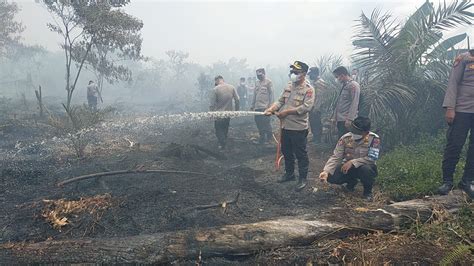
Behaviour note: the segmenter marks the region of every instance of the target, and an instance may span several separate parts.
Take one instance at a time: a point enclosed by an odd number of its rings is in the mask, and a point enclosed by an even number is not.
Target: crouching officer
[[[368,201],[372,201],[372,190],[374,179],[377,175],[377,170],[376,161],[378,160],[380,151],[380,138],[374,133],[370,131],[371,122],[369,118],[359,117],[351,122],[350,131],[341,137],[336,146],[333,154],[329,159],[326,164],[323,171],[319,176],[322,181],[326,181],[330,183],[342,185],[347,183],[346,187],[349,191],[353,191],[359,179],[363,185],[364,190],[363,195]]]
[[[306,182],[308,171],[309,161],[307,153],[308,117],[308,112],[312,109],[314,101],[314,90],[310,84],[306,80],[306,76],[309,66],[301,61],[295,61],[290,67],[290,81],[277,101],[269,108],[265,111],[265,115],[270,115],[275,113],[281,122],[281,149],[285,162],[285,174],[278,182],[286,182],[295,179],[294,170],[295,156],[298,162],[299,180],[296,190],[299,191],[306,187]]]

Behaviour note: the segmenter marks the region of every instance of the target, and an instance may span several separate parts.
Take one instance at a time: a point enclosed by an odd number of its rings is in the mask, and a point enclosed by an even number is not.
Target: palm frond
[[[448,50],[461,42],[466,39],[467,35],[468,34],[464,33],[449,38],[444,40],[438,45],[426,56],[428,59],[433,58],[438,58],[444,55]]]
[[[355,28],[358,29],[358,33],[353,37],[353,44],[355,47],[356,52],[353,56],[353,62],[361,68],[365,68],[365,71],[372,72],[375,70],[379,71],[383,69],[382,73],[389,73],[393,62],[393,52],[391,48],[393,40],[395,40],[399,26],[391,16],[390,14],[380,14],[379,10],[375,9],[369,18],[363,12],[359,18],[360,24]]]
[[[416,94],[414,89],[405,85],[396,83],[394,84],[377,84],[374,86],[369,86],[363,89],[362,92],[363,103],[361,109],[366,111],[369,115],[371,117],[377,120],[377,118],[389,116],[396,122],[398,116],[410,108],[410,106],[414,104],[416,98]]]

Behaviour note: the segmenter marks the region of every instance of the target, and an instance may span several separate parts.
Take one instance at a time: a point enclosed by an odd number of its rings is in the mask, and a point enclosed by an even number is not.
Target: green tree
[[[8,47],[18,44],[19,40],[21,36],[20,35],[24,28],[21,23],[14,20],[15,15],[18,13],[19,9],[16,3],[8,3],[2,0],[0,3],[0,57],[5,55]]]
[[[98,49],[112,51],[129,58],[135,58],[140,56],[141,46],[142,40],[140,35],[140,31],[144,24],[141,21],[123,12],[120,8],[129,3],[129,0],[106,1],[75,1],[63,0],[51,1],[45,0],[44,3],[49,12],[54,16],[54,23],[49,23],[48,26],[50,30],[57,33],[63,37],[63,42],[60,46],[64,49],[66,64],[66,84],[67,98],[66,109],[70,108],[72,97],[84,64],[89,63],[92,67],[108,77],[116,77],[122,75],[116,73],[124,73],[123,68],[116,67],[105,59],[100,59]],[[76,63],[76,69],[72,69],[73,63]]]
[[[470,1],[455,1],[450,4],[441,4],[436,8],[427,1],[403,23],[392,18],[390,14],[381,14],[378,9],[374,10],[369,18],[362,12],[358,25],[358,31],[352,40],[356,50],[353,58],[354,62],[360,69],[363,102],[360,108],[373,119],[377,127],[390,136],[391,140],[409,140],[414,138],[414,129],[421,131],[437,131],[442,125],[441,104],[452,60],[453,48],[467,37],[465,33],[446,39],[442,38],[444,33],[453,28],[465,25],[471,25],[474,18],[474,14],[470,11],[473,5]]]

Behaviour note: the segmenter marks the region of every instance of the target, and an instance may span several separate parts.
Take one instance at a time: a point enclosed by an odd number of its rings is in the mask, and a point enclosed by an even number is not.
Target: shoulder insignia
[[[378,148],[380,145],[380,139],[378,138],[374,138],[371,145],[373,148]]]
[[[311,98],[313,94],[313,90],[311,89],[307,91],[306,94],[307,97]]]
[[[375,138],[380,138],[377,134],[373,132],[369,132],[369,135],[372,136],[377,137]]]

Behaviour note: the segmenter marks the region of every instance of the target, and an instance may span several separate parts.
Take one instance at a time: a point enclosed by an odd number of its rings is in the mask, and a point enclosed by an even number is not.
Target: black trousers
[[[321,112],[319,111],[313,111],[309,113],[309,119],[312,135],[313,133],[313,141],[320,142],[321,140],[322,131],[323,127],[321,120]]]
[[[343,136],[344,134],[348,133],[348,131],[346,127],[345,126],[345,121],[338,121],[337,124],[338,134],[339,138]]]
[[[284,157],[285,163],[285,170],[287,174],[294,174],[295,156],[298,163],[299,178],[306,179],[308,173],[309,161],[307,153],[307,140],[308,130],[303,130],[299,131],[295,130],[290,130],[282,129],[281,148],[282,153]]]
[[[215,126],[215,133],[218,140],[220,146],[225,147],[228,135],[228,131],[230,122],[230,118],[224,118],[220,119],[216,119],[214,124]]]
[[[261,138],[267,137],[265,138],[270,139],[272,134],[271,119],[271,117],[270,116],[258,115],[256,116],[255,117],[255,121]],[[259,111],[262,112],[266,110],[264,109],[255,109],[255,111]]]
[[[463,177],[462,179],[464,183],[468,183],[474,180],[474,134],[473,136],[474,128],[474,113],[466,113],[456,112],[453,124],[449,126],[447,133],[447,143],[444,151],[444,155],[442,164],[443,176],[443,181],[452,184],[453,182],[453,177],[456,166],[460,158],[460,154],[465,143],[467,136],[470,130],[469,143]]]
[[[377,166],[375,165],[363,165],[358,168],[353,167],[349,170],[347,174],[344,174],[341,170],[342,164],[338,165],[333,175],[330,175],[327,180],[329,183],[342,185],[347,183],[349,187],[350,186],[354,187],[358,182],[359,179],[363,185],[364,189],[364,194],[368,194],[372,192],[372,188],[373,186],[374,180],[378,173]]]

